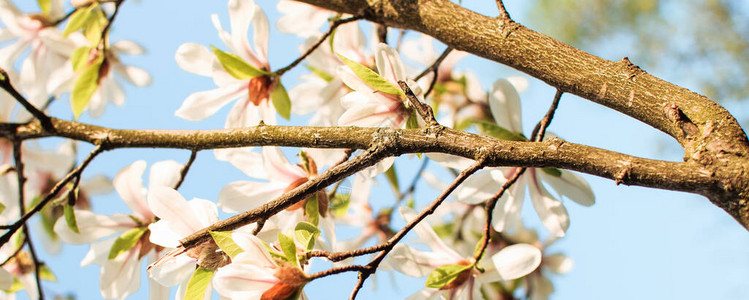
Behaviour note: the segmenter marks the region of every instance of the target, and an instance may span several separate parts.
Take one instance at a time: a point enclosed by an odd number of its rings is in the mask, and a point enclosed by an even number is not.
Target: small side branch
[[[55,132],[54,127],[49,116],[48,116],[40,110],[38,109],[17,91],[10,81],[10,79],[7,73],[4,69],[0,69],[0,87],[6,91],[39,121],[44,129],[50,132]]]
[[[191,166],[194,162],[196,158],[198,150],[192,150],[190,156],[188,160],[181,170],[180,172],[180,176],[178,182],[175,184],[174,188],[175,190],[179,188],[183,182]]]
[[[508,20],[511,19],[511,18],[509,14],[504,5],[503,0],[496,0],[496,4],[499,12],[499,18]]]
[[[398,83],[401,89],[402,89],[410,103],[416,110],[419,115],[424,119],[429,126],[438,125],[431,107],[428,105],[420,101],[406,83],[407,82],[400,80]]]
[[[332,35],[336,28],[341,25],[359,20],[363,18],[363,16],[353,16],[348,18],[336,20],[331,24],[329,29],[312,45],[299,57],[288,65],[287,66],[277,70],[272,73],[276,76],[281,76],[285,73],[293,68],[300,63],[305,59],[313,52],[331,35]]]
[[[539,142],[543,140],[546,130],[550,124],[553,118],[563,93],[559,88],[557,90],[551,105],[544,117],[537,124],[534,129],[531,136],[535,142]]]
[[[22,141],[17,140],[13,142],[13,154],[16,170],[18,185],[18,190],[19,212],[22,218],[26,212],[25,195],[25,185],[26,179],[24,170],[25,170],[22,157]],[[40,273],[41,263],[39,260],[31,239],[29,229],[27,225],[23,222],[23,232],[26,243],[28,247],[31,258],[34,265],[34,272],[39,299],[44,299]]]

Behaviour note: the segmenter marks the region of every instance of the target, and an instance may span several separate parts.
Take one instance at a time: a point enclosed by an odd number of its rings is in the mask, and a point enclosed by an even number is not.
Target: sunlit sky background
[[[597,203],[588,208],[566,201],[571,220],[568,236],[555,244],[551,252],[562,252],[576,260],[571,273],[552,277],[556,290],[551,299],[746,299],[746,280],[749,276],[749,234],[730,217],[703,197],[682,193],[616,185],[610,180],[585,175],[596,193]],[[210,79],[182,71],[174,62],[174,54],[179,45],[190,42],[223,46],[210,20],[210,14],[217,13],[225,24],[229,24],[225,1],[126,1],[114,25],[112,40],[128,39],[139,43],[147,49],[147,55],[122,60],[149,70],[155,83],[147,88],[126,87],[127,99],[123,107],[109,106],[103,118],[91,120],[86,113],[79,121],[117,128],[209,129],[222,128],[228,107],[204,122],[188,122],[175,117],[173,113],[189,93],[215,88]],[[567,140],[643,157],[679,161],[683,153],[676,143],[665,135],[630,118],[571,95],[564,95],[550,130]],[[60,255],[42,257],[57,275],[59,282],[44,284],[48,296],[74,294],[80,299],[96,299],[101,297],[98,291],[99,266],[79,267],[79,262],[89,247],[65,245]],[[246,176],[226,163],[216,162],[210,150],[201,153],[179,191],[188,199],[195,197],[215,200],[220,189],[230,181],[245,180]],[[84,178],[104,173],[111,177],[120,169],[138,159],[146,159],[149,163],[170,158],[184,164],[190,153],[184,150],[122,149],[108,152],[98,157],[84,173]],[[359,299],[401,299],[423,287],[424,280],[380,272],[374,289],[371,279]],[[524,128],[530,129],[548,108],[554,94],[554,89],[537,80],[532,80],[529,89],[522,95]],[[347,298],[355,282],[355,273],[350,273],[313,282],[304,289],[311,299],[340,299]],[[298,55],[298,38],[273,30],[270,44],[271,67],[284,66]],[[458,65],[457,69],[471,69],[480,75],[482,84],[487,89],[496,78],[521,74],[510,68],[478,58],[468,58]],[[115,193],[94,199],[95,210],[103,213],[128,212]],[[609,44],[586,50],[608,59],[617,60],[628,53],[615,39]],[[403,186],[409,181],[418,163],[404,156],[397,162]],[[493,0],[463,1],[463,5],[487,15],[497,15]],[[506,4],[514,19],[534,28],[524,20],[525,1],[509,0]],[[417,205],[431,201],[437,194],[422,183],[417,188]],[[53,116],[71,118],[67,100],[63,99],[52,106]],[[259,0],[273,25],[278,16],[274,1]],[[655,75],[678,84],[689,84],[689,80],[676,74],[656,73]],[[14,1],[23,11],[36,11],[34,1]],[[294,85],[300,72],[295,71],[283,77],[287,88]],[[729,110],[740,117],[746,117],[744,105],[732,104]],[[148,297],[143,279],[140,292],[129,298],[138,299]],[[388,206],[392,192],[382,188],[375,191],[385,197]],[[541,226],[535,216],[527,213],[530,226]],[[81,143],[80,152],[86,154],[92,147]],[[629,57],[637,65],[637,57]],[[525,211],[531,211],[529,202]]]

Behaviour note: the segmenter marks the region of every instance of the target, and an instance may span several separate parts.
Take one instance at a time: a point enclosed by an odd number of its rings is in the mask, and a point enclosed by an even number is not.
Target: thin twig
[[[386,242],[382,248],[382,252],[366,266],[370,268],[360,271],[357,283],[352,292],[350,298],[351,300],[355,299],[358,292],[361,288],[368,277],[375,272],[377,268],[384,258],[405,235],[419,223],[429,215],[433,213],[450,194],[455,189],[466,179],[477,171],[484,167],[484,160],[482,159],[466,169],[462,171],[444,191],[424,210],[413,220],[411,221],[395,235]]]
[[[370,268],[368,266],[356,265],[349,265],[340,267],[332,268],[328,270],[315,273],[308,275],[308,279],[313,280],[320,278],[329,276],[345,272],[357,271],[361,272]]]
[[[184,181],[185,178],[191,166],[195,160],[197,155],[198,150],[192,150],[189,158],[185,165],[182,168],[180,172],[180,176],[178,181],[175,185],[174,188],[175,190],[179,188]]]
[[[546,130],[550,124],[553,118],[563,93],[559,88],[557,90],[551,105],[544,117],[537,124],[534,129],[531,136],[535,142],[539,142],[543,140]]]
[[[437,71],[440,65],[453,49],[452,47],[447,47],[442,53],[433,63],[413,79],[417,81],[431,72],[434,73],[434,79],[436,82],[438,73]]]
[[[408,86],[405,81],[399,80],[398,84],[405,94],[411,105],[415,108],[417,112],[424,120],[429,126],[436,125],[438,124],[435,118],[431,107],[428,105],[420,101],[413,92]]]
[[[54,127],[49,116],[48,116],[40,110],[38,109],[19,93],[11,83],[10,78],[7,73],[4,69],[0,69],[0,75],[3,78],[0,78],[0,87],[6,91],[28,111],[37,119],[39,120],[41,124],[44,129],[50,132],[55,132]]]
[[[26,240],[29,238],[26,236],[24,236],[24,240],[12,254],[1,263],[0,262],[0,267],[1,267],[5,265],[9,262],[17,255],[21,252],[26,243]]]
[[[72,14],[76,12],[79,8],[74,8],[73,10],[69,11],[66,15],[59,19],[51,23],[51,27],[52,26],[56,27],[57,26],[72,16]]]
[[[84,160],[80,165],[70,172],[52,188],[50,192],[35,206],[27,212],[16,222],[10,225],[0,227],[0,229],[7,229],[8,231],[0,237],[0,245],[6,244],[14,233],[25,224],[28,219],[38,212],[55,197],[57,193],[59,193],[68,182],[80,174],[93,159],[105,149],[102,145],[97,145],[92,151]]]
[[[502,19],[511,19],[511,18],[507,10],[506,9],[502,0],[496,0],[496,4],[499,11],[499,17]]]
[[[22,158],[22,141],[16,139],[13,143],[13,154],[16,170],[18,185],[18,196],[20,217],[22,217],[26,214],[25,193],[25,185],[26,179],[24,170],[24,166]],[[34,264],[34,269],[37,288],[39,299],[44,299],[40,274],[40,268],[41,264],[38,257],[30,237],[28,225],[23,222],[23,232],[27,247],[28,246],[30,255]]]
[[[351,17],[337,20],[333,22],[327,32],[326,32],[298,58],[285,67],[277,70],[272,73],[276,76],[282,76],[283,74],[296,66],[313,52],[334,32],[337,27],[343,24],[359,20],[363,18],[363,16],[353,16]]]
[[[498,200],[518,179],[526,170],[526,168],[515,168],[516,172],[505,182],[499,190],[492,198],[487,201],[485,208],[487,215],[487,217],[484,228],[484,233],[482,237],[480,249],[475,256],[473,260],[477,262],[481,260],[488,245],[491,237],[491,232],[493,216],[492,212],[497,204]]]
[[[101,40],[103,46],[106,50],[107,44],[108,46],[109,33],[111,26],[113,23],[119,11],[120,5],[126,0],[116,0],[118,1],[114,1],[115,6],[112,15],[108,18],[107,23],[103,29],[102,31]]]

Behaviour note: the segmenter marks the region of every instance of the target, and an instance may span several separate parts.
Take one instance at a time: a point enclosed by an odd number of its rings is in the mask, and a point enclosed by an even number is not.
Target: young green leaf
[[[70,17],[68,22],[63,32],[63,36],[67,37],[71,33],[77,31],[85,26],[87,21],[88,21],[90,16],[94,9],[98,5],[90,5],[92,6],[77,9]]]
[[[319,226],[319,218],[320,214],[319,209],[319,202],[317,197],[317,193],[315,193],[305,202],[305,214],[308,220],[315,226]]]
[[[322,70],[318,68],[316,68],[310,65],[305,65],[306,68],[311,71],[311,72],[327,82],[329,82],[336,78],[333,77],[333,76]]]
[[[234,258],[235,256],[244,251],[232,240],[232,232],[228,231],[209,231],[211,236],[220,249],[226,253],[229,257]]]
[[[337,217],[341,217],[345,215],[348,209],[350,202],[350,194],[344,193],[336,193],[332,199],[330,199],[330,205],[329,210]]]
[[[133,228],[127,231],[117,238],[111,248],[108,257],[109,261],[115,258],[122,253],[128,251],[134,247],[142,236],[148,229],[147,227],[136,227],[138,228]]]
[[[395,168],[395,164],[393,164],[384,173],[395,195],[397,196],[400,194],[400,190],[399,185],[397,173]]]
[[[205,296],[206,290],[211,281],[214,271],[209,270],[201,267],[198,267],[189,279],[184,297],[182,298],[185,300],[203,300]]]
[[[44,15],[49,15],[50,10],[51,8],[51,4],[52,4],[51,0],[37,0],[38,5]]]
[[[425,284],[426,287],[435,288],[440,288],[448,284],[457,278],[463,272],[473,267],[472,265],[450,264],[448,265],[443,265],[437,268],[431,272],[426,281]]]
[[[291,109],[291,103],[290,98],[286,90],[279,80],[278,83],[272,91],[270,96],[274,107],[280,116],[289,121]]]
[[[543,172],[551,176],[556,177],[561,177],[562,175],[562,171],[556,168],[541,168]]]
[[[83,46],[76,49],[71,56],[71,62],[73,67],[73,71],[77,72],[78,71],[85,67],[88,61],[88,57],[91,51],[91,47]]]
[[[486,122],[484,121],[474,120],[473,124],[477,125],[480,131],[486,134],[495,138],[503,140],[518,141],[528,141],[528,139],[521,134],[513,132],[509,130],[502,127],[495,123]]]
[[[100,55],[96,60],[85,68],[76,80],[70,97],[71,105],[75,120],[78,119],[89,103],[91,98],[98,87],[99,77],[99,73],[103,60],[103,56]]]
[[[226,52],[211,46],[214,53],[224,69],[233,77],[240,80],[247,79],[269,74],[268,72],[259,69],[247,63],[241,58],[234,54]]]
[[[316,238],[321,234],[320,230],[314,225],[310,223],[306,222],[299,222],[295,227],[295,233],[296,239],[301,245],[305,245],[305,249],[308,251],[314,247]]]
[[[48,281],[52,281],[54,282],[58,280],[52,271],[46,264],[42,264],[40,267],[39,273],[40,277],[41,278]]]
[[[381,92],[390,94],[395,95],[404,95],[403,91],[372,70],[363,65],[362,65],[339,54],[338,53],[338,57],[365,83],[374,89]]]
[[[91,7],[94,7],[92,11],[89,15],[85,25],[83,28],[83,33],[89,42],[91,46],[96,46],[100,43],[102,36],[104,28],[108,21],[107,20],[106,16],[99,5],[94,5]]]
[[[76,233],[80,233],[77,223],[76,217],[75,214],[74,206],[66,204],[64,206],[64,216],[66,223],[68,227],[72,231]]]
[[[295,265],[295,266],[299,266],[298,259],[296,253],[296,247],[294,239],[279,232],[278,235],[278,240],[281,248],[285,257],[285,260]]]

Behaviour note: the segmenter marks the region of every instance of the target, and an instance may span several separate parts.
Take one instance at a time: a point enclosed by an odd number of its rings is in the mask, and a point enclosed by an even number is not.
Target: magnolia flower
[[[286,263],[279,265],[271,256],[265,244],[255,236],[244,232],[235,232],[231,234],[233,240],[243,251],[232,258],[232,263],[218,270],[214,275],[213,284],[220,295],[232,299],[287,299],[291,296],[301,292],[301,288],[309,281],[301,269]]]
[[[369,82],[365,82],[349,67],[339,66],[338,74],[346,85],[354,91],[345,95],[342,99],[342,104],[346,110],[339,120],[339,125],[350,126],[381,126],[399,128],[405,127],[406,123],[412,112],[408,105],[405,97],[400,92],[398,81],[406,81],[405,69],[398,53],[392,48],[386,44],[378,44],[375,50],[375,62],[379,75],[389,83],[392,89],[388,92],[384,92],[377,88],[371,86]],[[420,89],[415,83],[410,85],[416,95],[420,96]]]
[[[53,23],[64,16],[62,0],[49,1],[49,10],[39,14],[22,14],[9,0],[0,0],[0,18],[6,27],[0,30],[0,42],[15,41],[0,50],[0,64],[8,73],[13,73],[12,66],[28,47],[31,52],[24,59],[21,64],[20,79],[20,89],[27,94],[30,102],[38,107],[46,101],[48,93],[45,85],[54,71],[63,67],[65,62],[74,51],[75,45],[72,40],[64,37],[62,33]],[[76,37],[83,37],[72,34],[71,38]]]
[[[150,75],[144,70],[140,68],[132,66],[124,65],[118,57],[123,54],[128,55],[141,55],[146,52],[141,46],[131,41],[124,40],[117,42],[106,48],[102,54],[101,50],[95,48],[90,50],[87,56],[91,58],[88,62],[89,65],[98,57],[103,55],[103,60],[99,70],[96,90],[91,97],[87,107],[90,115],[95,118],[100,117],[103,113],[108,101],[119,106],[124,105],[125,97],[123,88],[115,79],[115,73],[120,77],[132,84],[139,87],[150,85],[152,82]],[[48,84],[48,88],[50,92],[58,96],[63,93],[72,91],[76,80],[84,68],[74,71],[72,61],[66,61],[66,67],[58,70],[51,75]]]
[[[257,125],[261,121],[267,124],[276,124],[275,110],[271,102],[271,92],[277,85],[266,73],[250,78],[230,73],[210,50],[199,44],[187,43],[180,46],[175,56],[178,65],[186,71],[208,77],[212,77],[218,88],[194,93],[187,97],[180,108],[174,113],[177,117],[192,121],[202,120],[214,114],[222,107],[235,99],[239,99],[229,113],[225,127],[241,127]],[[260,7],[251,0],[229,0],[228,7],[231,24],[231,33],[224,31],[216,14],[212,15],[212,19],[222,41],[238,57],[253,68],[266,72],[270,70],[267,58],[267,49],[269,34],[269,25],[267,17]],[[253,25],[253,41],[255,49],[251,47],[247,37],[249,24]]]
[[[318,34],[320,27],[327,23],[329,18],[333,16],[333,12],[310,5],[294,1],[282,0],[277,2],[277,10],[283,14],[277,21],[276,26],[280,32],[294,34],[301,37],[309,37]]]
[[[80,265],[87,265],[93,263],[101,265],[100,288],[103,297],[109,299],[122,299],[136,292],[139,287],[140,271],[139,267],[141,259],[147,255],[152,262],[163,248],[151,242],[149,237],[153,235],[148,225],[156,221],[156,211],[150,208],[146,198],[147,190],[142,183],[142,177],[146,167],[146,161],[137,161],[123,169],[116,175],[113,181],[114,188],[126,204],[134,211],[130,214],[99,215],[85,210],[75,210],[78,232],[73,231],[62,217],[53,227],[63,241],[73,244],[81,244],[92,243],[89,251]],[[164,186],[173,186],[178,181],[181,165],[173,161],[156,162],[151,168],[149,176],[149,191]],[[165,288],[152,280],[149,285],[151,296],[164,295]],[[123,234],[118,238],[101,239],[115,234]]]
[[[582,205],[587,206],[594,204],[595,198],[591,189],[586,181],[578,175],[564,170],[536,168],[527,168],[517,181],[499,200],[493,214],[493,228],[500,232],[520,226],[520,212],[524,198],[526,187],[530,193],[531,201],[536,212],[545,227],[554,235],[559,237],[564,236],[569,224],[569,217],[566,209],[560,200],[551,195],[544,183],[551,187],[560,195],[568,198]],[[490,94],[489,103],[492,114],[498,125],[506,129],[522,138],[521,115],[519,96],[513,82],[506,79],[501,79],[493,84]],[[519,168],[491,168],[466,180],[457,192],[457,196],[460,201],[475,204],[482,202],[491,197],[497,192],[499,186],[521,169]]]
[[[159,221],[149,225],[151,243],[168,248],[176,248],[148,267],[150,277],[165,286],[181,285],[177,292],[180,298],[186,292],[187,282],[197,266],[214,271],[228,263],[228,258],[224,253],[219,251],[215,243],[209,242],[189,251],[185,251],[180,245],[179,240],[188,236],[218,221],[218,212],[215,204],[210,201],[197,198],[188,201],[178,192],[169,186],[161,186],[150,189],[148,195],[148,204],[159,219]]]
[[[449,299],[483,299],[481,292],[483,284],[501,280],[511,280],[525,276],[537,268],[541,260],[541,251],[532,245],[524,244],[519,244],[504,248],[491,256],[491,261],[483,260],[476,263],[473,258],[462,255],[446,245],[423,220],[413,228],[421,240],[428,245],[431,251],[417,250],[402,243],[395,246],[387,257],[387,266],[409,276],[418,277],[430,276],[427,286],[413,295],[408,299],[438,299],[442,297]],[[408,207],[400,207],[400,213],[408,223],[416,218],[417,213]],[[449,277],[444,277],[447,270],[458,270]],[[484,272],[477,271],[475,264],[482,268]],[[443,276],[442,280],[435,281],[436,277]]]
[[[289,163],[278,147],[262,147],[263,165],[267,176],[259,179],[265,179],[269,182],[247,181],[236,181],[229,184],[220,191],[218,198],[218,207],[227,212],[240,212],[256,208],[307,182],[311,178],[317,176],[318,170],[315,158],[306,154],[305,152],[300,152],[304,164],[294,165]],[[325,189],[319,191],[314,195],[317,206],[318,216],[308,216],[307,202],[312,200],[313,196],[298,202],[270,219],[278,225],[279,229],[283,231],[293,228],[300,221],[306,219],[313,223],[317,218],[331,244],[335,244],[334,225],[328,214],[328,199]]]

